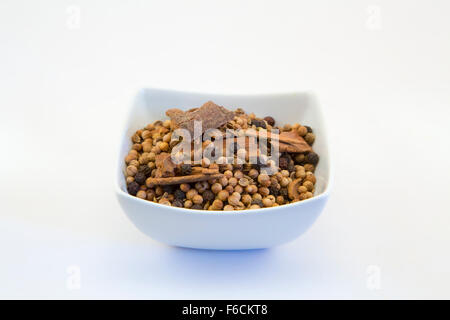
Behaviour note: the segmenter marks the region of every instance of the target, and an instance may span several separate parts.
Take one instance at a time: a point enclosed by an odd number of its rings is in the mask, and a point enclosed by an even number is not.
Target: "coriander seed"
[[[223,202],[221,200],[217,199],[216,200],[215,199],[211,205],[212,209],[215,210],[221,210],[223,207]]]
[[[243,178],[243,173],[239,170],[238,170],[234,172],[234,177],[239,180],[239,179]]]
[[[297,130],[297,132],[300,136],[304,137],[308,132],[306,127],[302,126],[299,126]]]
[[[297,178],[301,178],[301,179],[305,178],[306,174],[307,173],[303,170],[297,170],[295,173],[295,177]]]
[[[285,200],[283,196],[281,195],[280,195],[276,197],[276,203],[280,204],[281,205],[285,203]]]
[[[145,191],[142,190],[138,191],[136,195],[138,198],[145,199],[147,198],[147,194],[146,191]]]
[[[281,187],[287,187],[289,185],[290,181],[290,179],[285,177],[284,176],[280,182]]]
[[[309,190],[307,191],[311,191],[312,190],[314,186],[312,182],[310,181],[305,181],[303,182],[303,186],[304,186]]]
[[[142,146],[142,150],[143,152],[147,152],[147,153],[151,152],[151,151],[153,147],[152,143],[148,142],[144,142],[141,146]]]
[[[138,172],[138,168],[136,166],[130,165],[126,168],[126,172],[128,176],[136,176],[134,175]]]
[[[258,193],[256,193],[252,195],[252,199],[255,201],[261,201],[262,199],[262,195]]]
[[[218,183],[214,183],[211,187],[211,191],[215,194],[219,193],[222,189],[222,184]]]
[[[217,197],[218,199],[222,201],[226,201],[228,199],[229,195],[229,194],[226,190],[222,190],[218,192]]]
[[[311,133],[307,133],[304,138],[306,142],[310,145],[312,145],[314,143],[315,139],[315,134]]]
[[[193,202],[190,200],[186,200],[184,203],[184,207],[187,208],[191,208],[193,206]]]
[[[191,189],[187,191],[186,194],[186,198],[190,200],[192,200],[194,196],[198,195],[198,191],[195,189]]]
[[[227,170],[222,174],[224,174],[224,178],[225,176],[228,180],[229,179],[233,177],[233,172],[231,170]]]
[[[240,201],[240,200],[241,197],[239,193],[234,192],[233,194],[228,197],[228,203],[232,205],[233,206],[238,206]]]
[[[261,185],[266,187],[270,185],[270,177],[266,174],[260,174],[258,177],[258,181]]]
[[[228,185],[232,186],[233,187],[237,185],[238,181],[235,177],[232,177],[228,179]]]
[[[263,198],[262,202],[265,208],[266,207],[271,207],[273,205],[273,201],[272,200],[267,198]]]
[[[148,130],[144,130],[141,135],[142,139],[145,139],[143,140],[150,138],[151,138],[152,133]]]
[[[306,179],[306,181],[310,181],[314,184],[316,183],[316,179],[315,175],[311,172],[310,172],[306,173],[305,181]]]
[[[247,187],[249,184],[249,180],[246,178],[242,177],[241,179],[240,177],[238,184],[239,182],[239,185],[243,187]]]
[[[203,197],[200,195],[196,195],[192,197],[192,202],[195,204],[202,204],[203,202]]]
[[[132,149],[138,151],[139,153],[142,149],[142,145],[138,143],[136,143],[132,145]]]
[[[223,177],[219,179],[219,183],[224,187],[228,185],[228,180],[224,175]]]
[[[244,205],[248,205],[251,204],[252,200],[252,197],[248,194],[244,194],[241,198],[241,200]]]
[[[252,179],[256,179],[257,178],[259,174],[258,170],[254,169],[251,169],[248,174]]]
[[[265,187],[260,187],[258,190],[259,194],[263,195],[261,196],[266,196],[270,194],[270,192],[269,188]]]
[[[245,189],[247,193],[252,194],[256,193],[258,190],[257,186],[255,185],[248,185]]]
[[[138,157],[136,155],[132,154],[128,154],[125,158],[126,165],[127,164],[129,164],[132,160],[136,160]]]
[[[234,192],[236,192],[240,194],[242,194],[244,190],[242,186],[238,185],[237,184],[234,188]]]

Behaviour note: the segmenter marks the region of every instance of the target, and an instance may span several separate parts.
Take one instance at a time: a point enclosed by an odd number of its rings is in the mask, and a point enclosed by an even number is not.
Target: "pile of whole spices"
[[[202,210],[239,210],[272,207],[309,199],[314,195],[316,179],[314,172],[320,158],[312,149],[315,138],[312,128],[296,123],[278,127],[274,118],[270,116],[259,118],[252,113],[248,114],[239,108],[232,112],[209,101],[202,106],[186,111],[171,108],[165,113],[170,119],[162,121],[158,120],[135,132],[131,139],[133,144],[125,159],[126,166],[125,173],[128,193],[142,199],[171,206]],[[180,149],[181,145],[194,148],[188,152]],[[223,146],[223,152],[218,155],[218,148]],[[186,134],[179,136],[180,129]],[[202,128],[196,128],[199,122]]]

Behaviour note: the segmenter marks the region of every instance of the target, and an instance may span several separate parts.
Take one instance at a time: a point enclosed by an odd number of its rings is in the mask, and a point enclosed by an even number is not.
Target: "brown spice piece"
[[[196,174],[185,176],[162,177],[148,178],[146,182],[149,185],[173,185],[185,183],[190,183],[202,181],[206,181],[212,179],[218,179],[224,176],[220,173],[216,173],[218,174]]]
[[[191,175],[192,174],[215,174],[219,173],[219,168],[210,168],[196,167],[192,167]]]
[[[170,153],[161,153],[156,156],[156,160],[155,162],[157,169],[156,176],[159,177],[172,177],[175,175],[175,171],[176,165],[172,162]]]
[[[278,140],[279,148],[279,152],[298,153],[310,152],[312,149],[310,145],[295,131],[284,131],[279,134],[274,134],[268,130],[266,133],[267,138],[273,140]],[[247,131],[246,135],[250,137],[252,136],[256,136],[260,138],[260,139],[265,136],[261,134],[261,131],[253,132]]]
[[[223,107],[218,105],[211,101],[208,101],[199,108],[193,109],[186,112],[178,109],[170,109],[166,111],[166,115],[170,117],[176,128],[182,128],[188,130],[190,133],[192,138],[197,138],[193,136],[194,132],[194,121],[202,121],[202,133],[209,129],[218,128],[234,118],[235,114]]]
[[[297,132],[293,131],[286,131],[280,133],[278,139],[279,137],[279,151],[281,152],[298,153],[302,153],[312,151],[311,145],[310,147],[307,143]],[[275,138],[272,134],[272,139]]]
[[[301,178],[294,180],[288,184],[288,195],[291,200],[295,200],[300,198],[300,192],[299,194],[298,189],[302,184],[302,179]]]

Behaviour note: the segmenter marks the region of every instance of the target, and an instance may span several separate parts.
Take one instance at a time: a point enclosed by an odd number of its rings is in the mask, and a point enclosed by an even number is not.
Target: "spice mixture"
[[[156,121],[137,131],[131,138],[133,145],[125,159],[126,167],[125,171],[128,194],[150,201],[171,206],[202,210],[232,210],[255,209],[277,206],[311,198],[314,194],[316,179],[314,172],[320,157],[311,149],[316,137],[310,127],[296,123],[278,127],[274,118],[270,116],[259,118],[252,113],[248,115],[241,109],[230,111],[209,101],[199,108],[184,111],[177,109],[168,109],[165,114],[171,119],[163,121]],[[174,134],[176,129],[183,129],[189,133],[192,138],[189,144],[200,141],[200,152],[204,152],[214,144],[214,139],[204,139],[207,130],[214,129],[224,133],[225,139],[219,143],[224,145],[227,139],[233,140],[231,156],[222,156],[214,160],[202,156],[199,161],[189,161],[195,156],[196,150],[182,161],[175,161],[172,155],[182,140]],[[237,134],[264,140],[268,146],[275,145],[279,149],[277,163],[261,152],[260,147],[252,148],[252,140],[245,140],[244,145],[236,143],[237,138],[226,134],[230,129],[237,130]],[[200,131],[195,131],[195,122],[201,122],[202,126]],[[253,152],[258,161],[251,161]]]

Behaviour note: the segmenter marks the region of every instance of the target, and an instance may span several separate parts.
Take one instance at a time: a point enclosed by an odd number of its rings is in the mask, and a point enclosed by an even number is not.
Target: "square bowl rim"
[[[123,158],[121,154],[122,149],[121,146],[127,137],[126,133],[133,116],[134,107],[133,103],[129,108],[121,128],[120,139],[120,143],[117,152],[118,159],[116,170],[115,187],[116,195],[126,198],[131,201],[136,201],[155,209],[162,209],[187,214],[214,216],[218,216],[231,215],[235,216],[250,215],[265,213],[269,213],[273,211],[303,206],[303,205],[328,198],[333,182],[333,169],[332,162],[330,158],[330,147],[328,137],[328,132],[321,106],[317,101],[316,94],[312,91],[294,91],[254,93],[244,94],[246,93],[228,93],[230,94],[208,92],[175,90],[163,88],[147,87],[140,89],[133,97],[133,102],[140,93],[156,92],[173,93],[191,95],[210,95],[227,97],[231,96],[236,97],[245,97],[250,98],[261,97],[294,95],[306,95],[312,97],[315,102],[314,108],[318,114],[322,125],[323,137],[328,155],[328,179],[325,189],[320,195],[304,200],[269,208],[265,208],[241,210],[213,210],[209,211],[192,209],[169,206],[138,198],[127,193],[120,186],[120,173],[123,173],[121,168],[123,165]]]

